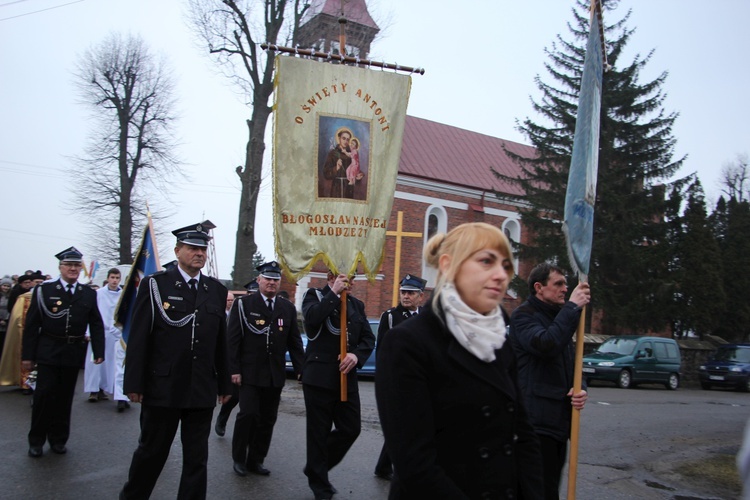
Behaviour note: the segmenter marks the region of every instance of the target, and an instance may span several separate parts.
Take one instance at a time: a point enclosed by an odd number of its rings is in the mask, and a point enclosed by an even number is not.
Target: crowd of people
[[[286,374],[286,353],[302,386],[306,411],[306,463],[303,471],[315,499],[330,499],[337,493],[328,472],[343,460],[362,430],[357,372],[375,349],[376,337],[370,326],[365,304],[354,296],[351,276],[329,272],[326,287],[307,289],[302,300],[302,319],[308,342],[304,350],[295,306],[280,291],[281,269],[277,261],[264,262],[242,296],[235,297],[219,281],[202,273],[210,235],[199,223],[175,230],[175,261],[139,282],[127,346],[114,319],[122,275],[113,267],[98,290],[78,282],[83,255],[73,246],[59,253],[59,277],[42,276],[38,271],[0,280],[1,385],[14,385],[33,394],[28,455],[42,458],[47,442],[52,453],[65,454],[69,435],[71,407],[79,370],[84,367],[84,392],[91,403],[113,398],[118,412],[140,404],[140,435],[119,498],[149,498],[169,455],[179,426],[184,464],[176,498],[206,498],[208,446],[216,403],[223,404],[212,429],[224,437],[232,408],[239,406],[233,429],[231,450],[235,474],[266,476],[272,473],[263,463],[270,449]],[[571,412],[585,408],[586,390],[573,391],[573,336],[583,308],[590,300],[590,288],[583,282],[569,295],[563,269],[543,263],[529,273],[529,297],[510,317],[501,306],[514,271],[511,245],[500,229],[484,223],[468,223],[430,238],[423,253],[426,264],[438,270],[432,293],[425,297],[426,281],[409,273],[400,282],[399,305],[380,314],[375,391],[385,441],[373,473],[391,484],[389,498],[556,498],[566,457]]]

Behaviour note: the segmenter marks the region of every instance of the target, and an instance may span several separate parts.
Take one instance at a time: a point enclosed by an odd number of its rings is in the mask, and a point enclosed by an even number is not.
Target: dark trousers
[[[46,365],[37,365],[37,382],[33,397],[31,428],[28,435],[29,446],[43,446],[47,439],[51,445],[65,445],[70,435],[70,423],[72,403],[80,367],[66,367]]]
[[[302,384],[306,409],[306,425],[307,461],[304,472],[308,478],[308,482],[314,494],[333,494],[332,486],[328,479],[328,471],[341,461],[360,433],[361,429],[360,400],[358,392],[348,392],[348,401],[341,403],[339,391]]]
[[[375,474],[381,475],[385,475],[389,474],[393,472],[392,463],[385,444],[384,442],[375,468]]]
[[[567,452],[567,441],[563,442],[559,441],[548,436],[538,435],[540,443],[542,458],[545,500],[559,500],[559,490],[562,473],[566,460]]]
[[[231,399],[225,403],[221,405],[217,420],[221,422],[225,426],[230,416],[231,411],[238,405],[240,400],[239,395],[239,388],[236,384],[232,384]]]
[[[239,389],[240,410],[236,418],[232,442],[232,455],[234,461],[247,464],[262,463],[268,453],[278,412],[282,389],[273,387],[262,387],[250,385],[242,385]]]
[[[189,409],[167,408],[142,405],[140,417],[141,432],[138,446],[133,455],[128,478],[120,495],[120,499],[148,499],[168,457],[179,424],[183,454],[182,472],[177,499],[206,499],[207,480],[208,440],[214,408]]]

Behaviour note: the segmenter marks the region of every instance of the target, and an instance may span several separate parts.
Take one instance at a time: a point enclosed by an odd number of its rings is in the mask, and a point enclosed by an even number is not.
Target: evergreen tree
[[[665,183],[680,167],[682,160],[672,161],[675,140],[671,130],[678,114],[663,112],[665,96],[662,90],[667,74],[645,83],[639,83],[640,72],[650,60],[651,52],[644,58],[637,56],[629,63],[620,60],[623,51],[635,30],[626,28],[629,11],[623,19],[605,28],[608,62],[612,67],[603,77],[598,181],[590,275],[593,292],[592,306],[603,311],[603,333],[611,334],[623,329],[632,332],[664,329],[669,323],[666,311],[671,298],[671,285],[665,249],[666,229],[663,219],[666,208]],[[507,153],[518,162],[523,172],[521,178],[509,178],[495,172],[498,177],[521,188],[525,194],[518,199],[527,207],[522,209],[522,223],[533,236],[532,241],[519,247],[520,255],[533,261],[547,260],[567,263],[561,224],[564,217],[564,202],[574,134],[579,91],[589,25],[588,2],[578,1],[578,9],[573,9],[575,22],[568,25],[573,40],[567,41],[560,36],[547,53],[549,60],[545,66],[552,83],[547,83],[537,76],[536,83],[543,96],[541,101],[532,101],[533,108],[548,124],[537,123],[528,118],[519,124],[519,129],[537,150],[537,156],[530,159]],[[604,10],[604,21],[614,13]]]
[[[682,219],[682,234],[676,247],[676,255],[680,265],[674,272],[679,273],[676,278],[679,283],[679,288],[674,295],[676,304],[673,327],[676,334],[695,333],[702,339],[704,335],[714,333],[724,313],[726,302],[722,280],[722,265],[721,252],[715,236],[709,225],[704,194],[700,181],[695,181],[688,189],[688,199]]]
[[[721,249],[721,260],[723,264],[723,288],[726,299],[726,308],[720,319],[716,334],[728,341],[741,342],[750,341],[750,303],[747,299],[747,292],[750,288],[750,221],[750,202],[737,200],[733,198],[727,202],[721,197],[712,218],[717,231]]]

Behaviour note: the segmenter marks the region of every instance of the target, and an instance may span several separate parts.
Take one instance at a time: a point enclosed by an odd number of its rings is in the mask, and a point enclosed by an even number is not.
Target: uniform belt
[[[325,362],[339,362],[338,358],[339,354],[315,353],[310,353],[307,355],[307,359]]]
[[[64,341],[69,344],[71,344],[75,343],[79,341],[83,341],[85,337],[85,335],[77,336],[60,336],[48,334],[44,334],[47,335],[47,336],[60,341]]]

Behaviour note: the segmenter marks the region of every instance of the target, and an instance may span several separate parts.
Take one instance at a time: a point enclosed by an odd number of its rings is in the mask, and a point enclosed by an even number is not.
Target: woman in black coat
[[[526,416],[517,384],[515,360],[510,343],[506,341],[507,316],[500,306],[513,273],[512,256],[508,240],[498,228],[484,223],[469,223],[456,227],[446,235],[441,233],[430,239],[425,250],[426,263],[440,270],[430,303],[424,312],[394,327],[378,350],[376,377],[376,397],[387,448],[393,460],[395,473],[389,499],[432,498],[459,499],[542,498],[541,461],[538,442]]]

